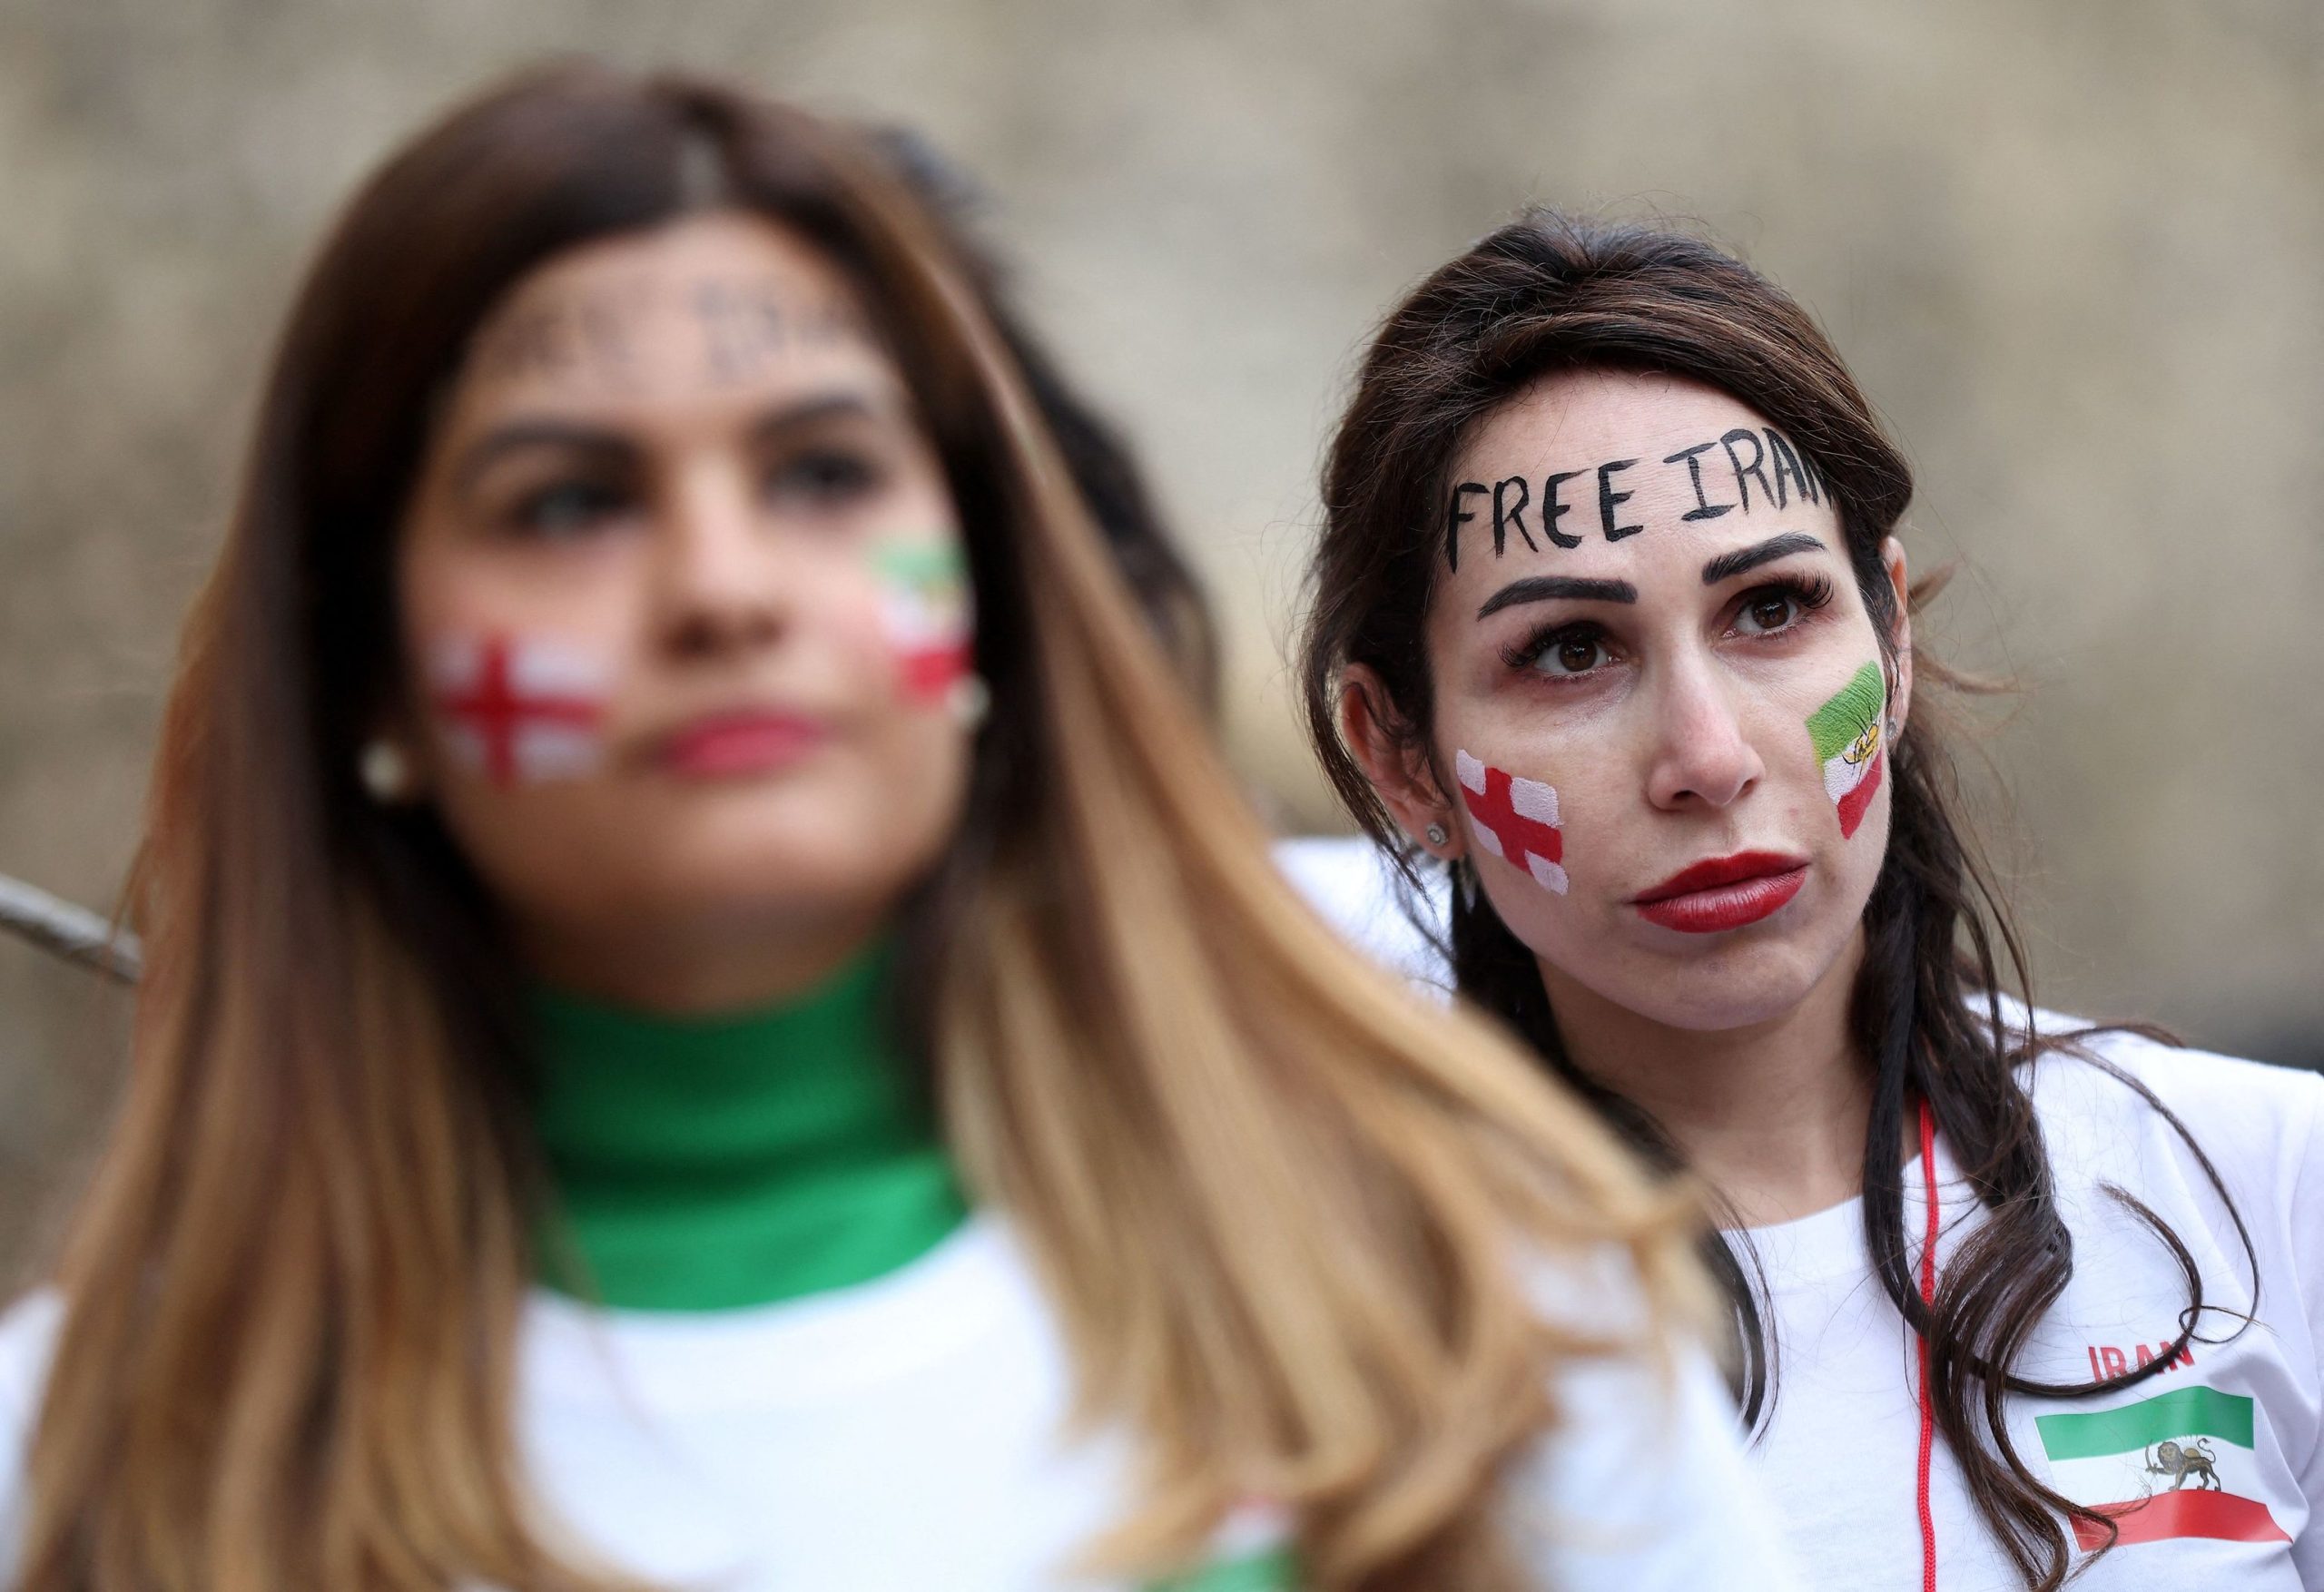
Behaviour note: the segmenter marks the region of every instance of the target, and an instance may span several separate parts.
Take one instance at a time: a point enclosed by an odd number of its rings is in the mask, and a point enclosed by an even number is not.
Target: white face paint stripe
[[[1563,895],[1569,893],[1570,880],[1566,871],[1559,863],[1550,861],[1529,853],[1527,859],[1529,871],[1536,880],[1555,894]]]
[[[1463,750],[1457,750],[1456,754],[1456,772],[1460,784],[1481,796],[1486,790],[1485,768],[1482,763]]]
[[[1512,806],[1516,812],[1555,828],[1561,827],[1557,794],[1553,787],[1542,782],[1513,777],[1512,782]]]
[[[514,736],[513,754],[519,778],[538,781],[580,777],[599,767],[604,748],[595,732],[559,725],[537,725],[520,728]]]
[[[554,643],[530,642],[513,647],[510,663],[511,679],[518,689],[527,693],[552,696],[596,697],[608,694],[612,672],[600,658]]]

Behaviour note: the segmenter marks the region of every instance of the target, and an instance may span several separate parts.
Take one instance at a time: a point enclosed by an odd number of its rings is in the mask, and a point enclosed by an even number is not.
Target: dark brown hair
[[[866,140],[826,120],[699,78],[641,78],[582,64],[527,74],[457,109],[396,153],[353,199],[310,271],[273,361],[237,510],[186,629],[164,718],[130,905],[147,951],[122,1109],[54,1271],[64,1314],[29,1459],[23,1585],[30,1592],[430,1592],[478,1582],[534,1592],[590,1583],[543,1539],[513,1440],[517,1326],[547,1197],[529,1125],[518,964],[492,901],[428,807],[375,804],[358,781],[358,745],[399,698],[393,554],[432,413],[478,327],[517,282],[562,251],[720,208],[762,216],[814,248],[853,284],[906,381],[957,504],[980,616],[975,664],[992,692],[959,830],[901,917],[897,1007],[970,1183],[1009,1215],[1054,1302],[1088,1410],[1122,1431],[1138,1486],[1098,1556],[1139,1569],[1185,1565],[1238,1500],[1267,1497],[1295,1521],[1303,1578],[1334,1592],[1509,1586],[1498,1479],[1554,1424],[1553,1374],[1567,1354],[1644,1351],[1542,1321],[1508,1260],[1512,1234],[1558,1254],[1614,1247],[1636,1265],[1649,1338],[1691,1295],[1681,1213],[1596,1123],[1489,1027],[1399,999],[1293,897],[1156,634],[1143,620],[973,283],[928,211]]]
[[[1425,280],[1384,322],[1329,449],[1302,664],[1304,707],[1311,736],[1339,797],[1374,840],[1399,858],[1419,906],[1413,853],[1338,733],[1338,691],[1347,664],[1367,664],[1385,685],[1394,731],[1424,749],[1433,714],[1423,627],[1443,550],[1442,503],[1451,464],[1470,427],[1540,378],[1566,370],[1601,369],[1676,374],[1726,391],[1780,429],[1827,486],[1894,688],[1896,600],[1880,555],[1912,497],[1911,472],[1826,337],[1794,300],[1746,265],[1699,240],[1668,229],[1599,224],[1539,210],[1493,232]],[[1863,1226],[1881,1286],[1930,1346],[1935,1410],[1981,1516],[2030,1585],[2053,1589],[2067,1576],[2069,1541],[2057,1516],[2113,1527],[2043,1483],[2014,1450],[2004,1416],[2004,1393],[2072,1397],[2131,1385],[2165,1363],[2087,1384],[2039,1384],[2011,1370],[2033,1330],[2072,1276],[2072,1247],[2022,1064],[2081,1035],[2043,1037],[2004,1018],[2000,964],[2026,989],[2026,961],[2002,900],[1959,818],[1959,791],[1943,732],[1916,695],[1914,731],[1892,747],[1893,818],[1887,856],[1865,913],[1866,955],[1851,1006],[1852,1040],[1874,1072],[1873,1101],[1863,1168]],[[1676,1149],[1649,1115],[1569,1059],[1533,955],[1503,925],[1481,890],[1452,889],[1445,948],[1461,993],[1503,1019],[1650,1161],[1675,1169]],[[1903,1215],[1903,1126],[1923,1100],[1988,1214],[1948,1263],[1932,1311],[1921,1302]],[[1735,1310],[1745,1418],[1758,1426],[1774,1400],[1774,1344],[1742,1253],[1712,1233],[1704,1255]],[[2166,1247],[2190,1289],[2181,1348],[2206,1309],[2193,1257],[2169,1227],[2132,1196],[2114,1191]],[[1917,651],[1917,685],[1968,685]],[[1915,585],[1915,607],[1943,582]]]

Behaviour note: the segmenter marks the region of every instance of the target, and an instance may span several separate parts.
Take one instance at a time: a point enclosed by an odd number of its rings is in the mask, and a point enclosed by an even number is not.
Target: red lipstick
[[[727,778],[772,772],[793,764],[816,749],[826,739],[827,730],[820,721],[801,715],[770,711],[746,711],[708,715],[682,728],[661,743],[659,761],[669,771],[694,778]]]
[[[1697,862],[1633,899],[1632,903],[1649,921],[1684,933],[1713,933],[1739,928],[1769,917],[1791,900],[1804,885],[1807,863],[1805,859],[1768,852],[1750,851]]]

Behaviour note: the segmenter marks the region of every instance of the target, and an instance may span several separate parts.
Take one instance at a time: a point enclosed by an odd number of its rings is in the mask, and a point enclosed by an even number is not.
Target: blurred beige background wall
[[[0,0],[0,869],[92,903],[111,901],[132,849],[148,749],[180,614],[215,544],[269,339],[305,251],[359,172],[451,94],[552,48],[715,67],[832,109],[916,123],[986,182],[1034,319],[1137,437],[1228,624],[1233,749],[1287,825],[1332,822],[1287,716],[1284,644],[1310,526],[1317,447],[1365,330],[1403,286],[1530,199],[1696,217],[1817,310],[1920,467],[1913,554],[1968,566],[1925,638],[2032,688],[1990,746],[2014,802],[2003,850],[2053,1003],[2160,1018],[2211,1045],[2324,1062],[2324,841],[2318,833],[2324,737],[2313,700],[2324,656],[2324,15],[2315,0],[700,0],[683,5],[517,0]],[[121,1025],[86,978],[0,942],[0,1266],[25,1253],[39,1194],[67,1180],[111,1072]]]

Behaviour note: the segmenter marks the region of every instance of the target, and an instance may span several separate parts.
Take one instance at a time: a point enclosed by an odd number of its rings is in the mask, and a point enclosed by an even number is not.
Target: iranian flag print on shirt
[[[1562,865],[1562,841],[1557,791],[1547,783],[1513,776],[1505,771],[1486,765],[1465,751],[1456,752],[1456,772],[1480,848],[1525,870],[1544,888],[1561,896],[1569,891],[1570,880]]]
[[[2250,1494],[2257,1490],[2254,1400],[2196,1384],[2104,1410],[2038,1416],[2034,1421],[2057,1490],[2113,1519],[2122,1546],[2188,1538],[2257,1542],[2290,1540],[2262,1501]],[[2104,1530],[2086,1521],[2076,1521],[2077,1546],[2087,1552],[2103,1545]]]
[[[428,661],[432,703],[444,744],[455,762],[485,773],[497,786],[578,777],[595,769],[604,748],[599,725],[610,693],[611,672],[599,657],[570,644],[538,638],[496,634],[445,637],[432,645]]]
[[[1885,757],[1881,720],[1886,707],[1885,679],[1877,663],[1866,663],[1806,722],[1821,767],[1826,792],[1836,807],[1844,838],[1853,837],[1880,785]]]
[[[973,617],[964,559],[958,545],[948,543],[887,543],[874,551],[873,564],[881,586],[881,613],[883,630],[900,664],[905,694],[922,703],[942,703],[970,671]]]

